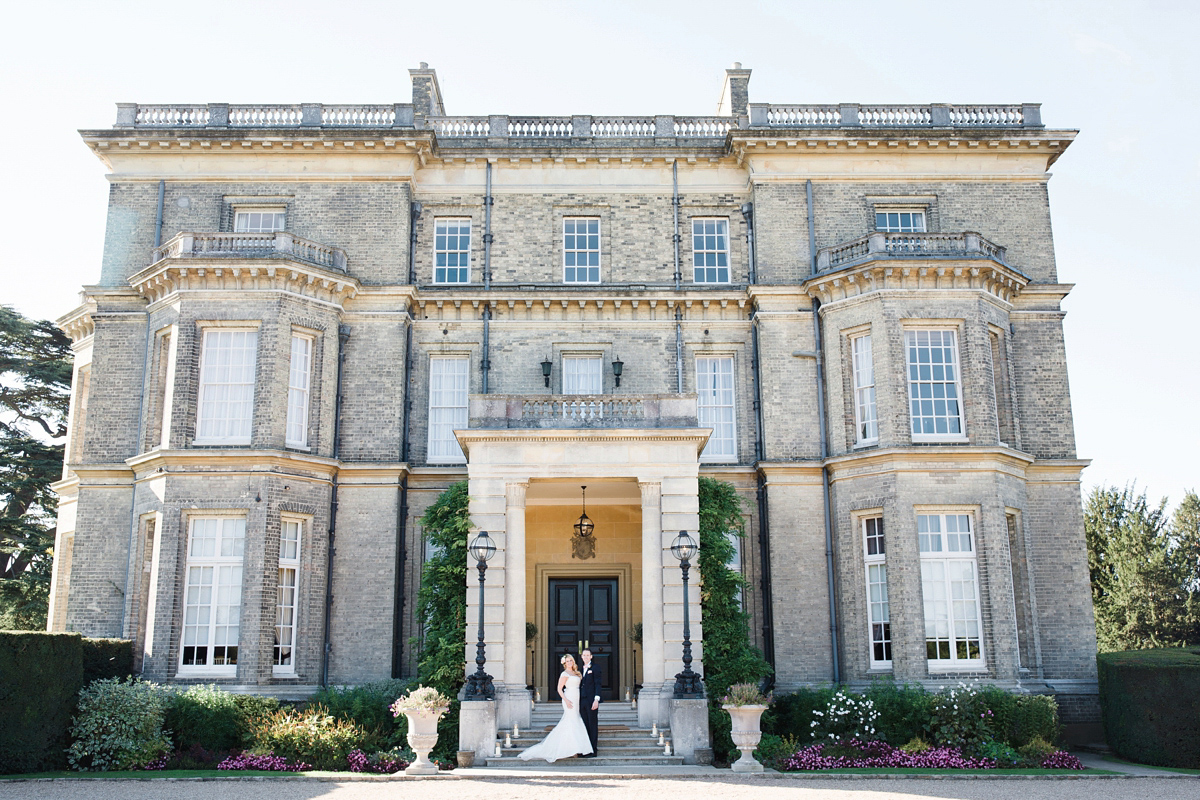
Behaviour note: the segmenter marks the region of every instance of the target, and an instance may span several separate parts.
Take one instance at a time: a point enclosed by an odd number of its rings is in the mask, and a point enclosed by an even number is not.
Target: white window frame
[[[233,636],[235,652],[239,649],[241,599],[246,528],[246,516],[227,514],[200,514],[188,517],[187,557],[184,575],[183,613],[177,674],[181,676],[198,675],[221,677],[236,677],[239,651],[233,654],[233,663],[215,664],[218,648],[229,648],[230,628],[237,630]],[[206,532],[215,531],[215,537],[203,536],[205,540],[212,539],[212,548],[196,538],[198,523]],[[189,663],[189,649],[193,649],[190,660],[195,661],[197,647],[206,650],[204,664]],[[228,661],[228,651],[221,654],[223,660]],[[221,645],[217,643],[218,638],[225,640]]]
[[[278,206],[264,206],[260,207],[246,206],[234,207],[234,214],[233,233],[272,233],[286,230],[286,208]],[[260,215],[256,225],[249,224],[255,219],[252,215]],[[267,221],[267,215],[271,215],[271,219]]]
[[[278,558],[278,569],[275,634],[272,670],[274,675],[292,675],[296,673],[299,604],[301,571],[300,566],[306,519],[301,517],[282,516],[280,526],[280,542]],[[285,647],[289,649],[285,664],[282,652]],[[290,640],[285,644],[284,638]]]
[[[854,395],[853,399],[856,437],[856,445],[861,446],[876,444],[879,439],[879,428],[872,340],[870,331],[850,336],[850,346],[852,358],[852,377],[854,388]]]
[[[447,217],[435,217],[434,228],[433,272],[431,277],[434,284],[441,285],[458,285],[469,283],[471,279],[470,257],[473,220],[469,217]],[[454,248],[438,245],[451,236],[455,236],[460,247]],[[462,263],[454,266],[449,266],[450,255],[462,259]],[[454,280],[449,279],[451,269],[459,273]],[[457,226],[457,233],[451,234],[448,230],[451,225]],[[460,227],[466,224],[465,245],[462,241],[464,237]],[[441,256],[446,256],[447,264],[440,264]],[[439,270],[446,272],[439,280]],[[457,280],[460,275],[463,280]]]
[[[975,512],[958,509],[918,509],[917,514],[917,529],[920,560],[927,663],[931,671],[982,670],[986,665],[983,630],[980,579],[978,567]],[[963,584],[968,579],[972,596],[968,597]],[[931,645],[936,649],[937,657],[929,658]],[[977,653],[972,657],[970,648],[974,640]],[[955,583],[962,597],[955,597]],[[959,655],[960,643],[966,656]],[[975,636],[970,635],[973,625]]]
[[[457,440],[453,435],[453,430],[466,428],[468,423],[469,357],[458,355],[431,356],[429,364],[429,423],[427,441],[427,462],[440,464],[465,463],[466,459]],[[452,379],[457,384],[448,389],[441,382]],[[453,364],[452,374],[445,372]],[[454,397],[446,397],[447,392],[453,393]]]
[[[285,441],[286,447],[308,450],[309,426],[313,358],[315,349],[315,336],[294,331],[291,338],[291,346],[289,366],[289,381]]]
[[[743,563],[743,543],[744,537],[735,530],[725,532],[726,537],[732,546],[733,550],[733,555],[726,564],[727,568],[744,578]],[[739,586],[738,593],[739,608],[745,612],[745,586]]]
[[[233,327],[216,326],[203,328],[201,332],[201,355],[198,382],[195,444],[247,445],[251,443],[253,427],[258,340],[258,329],[254,327]],[[240,342],[239,350],[250,353],[249,361],[237,364],[238,375],[231,374],[230,356],[222,356],[221,349],[226,346],[231,348]],[[229,409],[236,406],[236,412],[231,416]],[[223,408],[226,412],[224,417],[217,416]],[[221,337],[230,337],[226,345]],[[236,339],[243,335],[247,339]]]
[[[713,432],[701,455],[701,460],[707,462],[732,462],[737,460],[736,404],[735,391],[735,367],[733,355],[706,355],[695,357],[696,388],[698,403],[698,423],[700,427],[711,427]]]
[[[693,282],[699,284],[729,284],[731,280],[729,221],[728,217],[697,217],[692,219],[693,269]],[[710,265],[700,263],[701,259],[707,261],[710,255],[714,263]],[[711,281],[706,273],[711,270],[715,270],[715,275]],[[714,229],[710,233],[707,228],[710,224]]]
[[[928,232],[927,223],[928,217],[926,207],[896,207],[876,206],[874,229],[879,232],[898,233],[924,233]],[[880,226],[880,216],[884,217],[884,225]]]
[[[597,284],[601,282],[602,254],[602,235],[601,218],[597,216],[564,216],[562,220],[563,270],[563,284]],[[587,223],[594,222],[596,227],[595,235],[588,231],[581,235],[586,237],[596,236],[596,241],[594,249],[586,239],[584,248],[577,247],[580,234],[574,228],[568,233],[568,225],[577,225],[582,222]],[[595,256],[595,265],[589,263],[580,268],[578,258],[581,254],[586,256],[588,261],[592,261],[591,256]],[[578,269],[585,269],[588,280],[578,280]],[[573,280],[568,278],[568,269],[576,270]],[[568,236],[574,237],[569,241],[576,246],[568,248]],[[590,272],[595,269],[595,278],[591,279]],[[569,260],[575,260],[576,264],[568,265]]]
[[[962,391],[963,384],[960,364],[958,328],[952,327],[914,327],[905,328],[904,336],[906,375],[909,402],[908,417],[912,441],[968,441]],[[927,362],[920,362],[922,349],[946,349],[948,341],[951,351],[949,360],[934,361],[932,351]],[[946,431],[936,431],[939,420],[945,421]],[[913,360],[914,349],[917,351],[917,362]],[[930,426],[936,429],[931,432],[923,429]],[[956,413],[950,413],[951,406],[956,406]],[[936,344],[933,340],[934,335],[939,338]],[[914,398],[914,388],[919,395]],[[921,337],[927,337],[923,345]],[[956,425],[959,430],[951,431]]]
[[[562,359],[562,393],[566,395],[603,395],[603,355],[581,354],[563,354]]]
[[[879,512],[860,516],[865,576],[867,615],[867,632],[869,663],[871,669],[892,669],[892,642],[890,630],[890,609],[888,591],[886,556],[886,541],[883,516]],[[884,657],[880,658],[877,652],[877,645]]]

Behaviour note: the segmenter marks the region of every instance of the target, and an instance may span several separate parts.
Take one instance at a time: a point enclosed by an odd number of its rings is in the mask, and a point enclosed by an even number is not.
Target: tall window
[[[201,672],[208,674],[235,675],[238,658],[242,569],[246,522],[244,518],[224,517],[207,518],[194,516],[190,521],[182,643],[180,654],[180,673]]]
[[[905,332],[906,342],[912,433],[914,439],[963,439],[964,435],[960,397],[956,335],[955,330],[909,330]]]
[[[869,624],[870,628],[870,662],[872,668],[890,668],[892,660],[892,644],[890,634],[890,621],[883,521],[882,517],[870,517],[862,519]]]
[[[698,422],[701,427],[711,427],[713,432],[702,454],[704,460],[729,461],[736,459],[733,371],[733,357],[698,357],[696,361],[696,384],[698,399]]]
[[[739,576],[743,576],[742,547],[744,537],[739,532],[735,530],[726,532],[726,537],[733,549],[731,557],[726,563],[727,568],[734,572]],[[739,605],[742,610],[745,610],[745,585],[739,587],[738,592]]]
[[[968,514],[918,514],[918,529],[927,652],[930,665],[975,667],[982,665],[981,622],[972,516]]]
[[[602,376],[602,358],[597,356],[564,356],[562,360],[563,364],[563,394],[595,395],[603,393]]]
[[[257,233],[281,231],[285,229],[285,212],[278,209],[248,209],[235,211],[234,232]]]
[[[281,523],[281,530],[278,566],[277,605],[273,668],[274,673],[295,673],[295,656],[297,595],[302,521],[285,519]]]
[[[587,217],[565,217],[563,221],[564,279],[564,283],[598,283],[600,279],[600,238],[599,234],[600,222],[599,218]]]
[[[728,219],[693,219],[693,245],[694,283],[728,283],[730,279],[729,266]]]
[[[871,443],[878,440],[878,426],[871,335],[865,334],[853,338],[851,342],[852,346],[856,432],[856,439],[859,444]]]
[[[465,457],[453,433],[455,429],[467,428],[468,402],[468,359],[464,357],[432,357],[430,363],[428,461],[440,463],[461,463],[465,461]]]
[[[290,447],[308,447],[309,412],[313,338],[305,335],[292,335],[286,433],[286,444]]]
[[[467,283],[469,278],[470,237],[471,223],[469,218],[440,218],[435,220],[435,252],[434,283]]]
[[[897,210],[885,211],[881,210],[876,212],[876,230],[885,232],[918,233],[926,231],[924,210]]]
[[[250,444],[253,408],[257,331],[218,330],[206,330],[203,340],[199,387],[199,402],[196,440],[203,443]]]

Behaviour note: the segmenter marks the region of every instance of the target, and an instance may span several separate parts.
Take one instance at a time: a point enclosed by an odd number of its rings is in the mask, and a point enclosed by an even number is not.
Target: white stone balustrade
[[[862,237],[830,247],[821,248],[817,253],[817,273],[872,259],[887,258],[987,258],[1006,265],[1006,248],[996,245],[975,232],[949,233],[912,233],[872,232]]]
[[[347,266],[346,254],[342,249],[298,237],[288,232],[279,231],[271,233],[213,232],[181,232],[153,251],[152,263],[171,258],[290,258],[345,273]]]
[[[851,103],[836,105],[802,105],[749,103],[750,128],[1043,128],[1039,104],[989,105],[960,105],[942,104],[912,105],[864,105]]]
[[[469,423],[471,428],[524,428],[627,427],[646,428],[669,427],[694,427],[697,423],[697,400],[694,394],[620,395],[510,395],[489,394],[469,396]]]

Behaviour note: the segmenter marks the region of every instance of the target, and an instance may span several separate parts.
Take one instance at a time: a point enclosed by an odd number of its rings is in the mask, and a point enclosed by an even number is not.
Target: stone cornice
[[[55,323],[72,341],[77,346],[94,333],[95,328],[94,315],[97,309],[97,304],[94,298],[85,296],[83,303],[71,311],[58,318]]]
[[[682,309],[684,319],[717,319],[744,320],[749,297],[746,287],[728,286],[706,289],[636,284],[579,286],[521,284],[516,286],[496,286],[486,291],[479,287],[443,289],[425,286],[417,289],[413,302],[417,319],[458,319],[470,309],[470,318],[477,319],[484,308],[491,308],[494,315],[507,314],[523,321],[577,319],[615,322],[637,319],[674,319],[676,307]]]
[[[453,432],[468,459],[471,445],[484,443],[520,445],[535,443],[556,444],[596,444],[627,443],[644,445],[676,442],[695,445],[698,455],[711,436],[711,428],[625,428],[603,429],[581,428],[543,429],[495,429],[473,428]]]
[[[1031,455],[1009,448],[1000,446],[964,446],[894,447],[846,454],[829,458],[826,462],[833,482],[873,474],[901,472],[952,472],[957,473],[973,471],[1001,472],[1020,478],[1025,477],[1030,465],[1037,463]]]
[[[1074,284],[1046,284],[1030,283],[1023,287],[1020,293],[1012,299],[1015,312],[1040,311],[1048,311],[1057,312],[1062,301],[1074,287]]]
[[[1030,280],[1014,269],[990,259],[936,260],[881,258],[846,268],[837,269],[816,275],[804,282],[803,289],[811,296],[820,299],[823,305],[868,293],[888,289],[919,290],[976,290],[986,292],[1005,302],[1012,302]]]
[[[287,292],[341,307],[346,301],[355,297],[361,287],[358,280],[344,273],[289,259],[222,258],[206,259],[193,257],[185,259],[166,258],[129,277],[130,286],[152,303],[181,291],[234,291],[239,292],[272,291]]]
[[[189,474],[242,472],[294,474],[306,473],[311,477],[332,479],[343,465],[334,459],[282,450],[203,448],[180,450],[155,450],[126,459],[125,465],[141,480],[164,474],[178,473]]]

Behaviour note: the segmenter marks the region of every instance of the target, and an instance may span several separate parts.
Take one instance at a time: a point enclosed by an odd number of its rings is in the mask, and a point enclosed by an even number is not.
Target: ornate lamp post
[[[690,565],[689,560],[697,554],[699,547],[696,541],[685,531],[681,530],[679,534],[673,541],[670,548],[673,555],[680,561],[683,581],[683,603],[684,611],[683,634],[683,670],[677,674],[674,690],[674,696],[681,699],[700,698],[704,696],[703,686],[699,675],[692,670],[691,665],[692,660],[690,634],[688,590],[688,576]]]
[[[496,548],[487,531],[482,531],[468,546],[469,553],[476,559],[479,576],[479,622],[476,663],[477,671],[468,677],[463,700],[471,701],[492,700],[496,696],[491,676],[484,671],[485,657],[484,618],[484,590],[487,561],[495,555]]]

